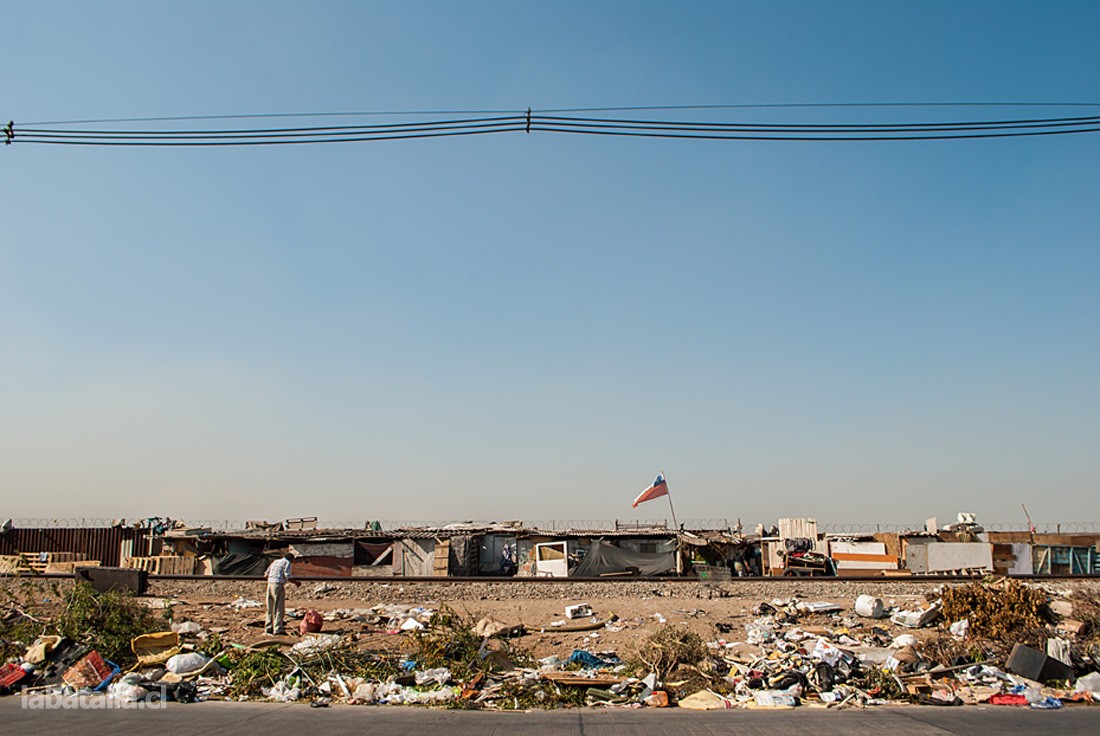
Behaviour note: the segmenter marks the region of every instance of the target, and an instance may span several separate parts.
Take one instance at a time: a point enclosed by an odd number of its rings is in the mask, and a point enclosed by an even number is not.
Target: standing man
[[[285,635],[284,625],[285,611],[285,588],[288,581],[300,586],[300,581],[291,578],[291,564],[295,558],[295,553],[288,551],[283,557],[272,562],[268,567],[265,574],[267,579],[265,633],[272,635]]]

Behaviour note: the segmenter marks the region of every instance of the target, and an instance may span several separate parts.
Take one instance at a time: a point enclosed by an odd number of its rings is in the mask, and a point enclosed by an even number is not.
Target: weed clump
[[[73,586],[66,598],[64,608],[52,625],[57,634],[82,643],[98,651],[103,657],[116,663],[124,670],[136,662],[136,657],[130,648],[131,640],[141,635],[169,629],[170,609],[166,607],[158,612],[142,604],[126,593],[116,592],[97,593],[90,585],[81,582]]]
[[[510,669],[515,666],[531,665],[533,658],[529,652],[506,641],[502,641],[498,649],[490,648],[486,640],[475,632],[472,623],[444,605],[432,618],[425,628],[414,632],[410,637],[413,647],[408,657],[421,669],[445,667],[450,669],[454,678],[458,680],[465,680],[480,672]]]
[[[230,658],[233,664],[227,694],[234,698],[247,697],[256,697],[261,695],[261,688],[271,688],[292,666],[286,657],[274,647],[259,650],[247,652],[240,650],[232,654]]]
[[[10,600],[7,604],[8,611],[0,616],[0,659],[19,656],[39,636],[56,634],[95,649],[105,658],[125,669],[137,661],[129,645],[132,639],[143,634],[166,630],[169,624],[169,609],[155,611],[142,604],[129,595],[121,592],[98,593],[87,583],[77,583],[64,593],[55,586],[52,591],[63,600],[63,607],[56,616],[50,617]]]
[[[682,666],[695,667],[708,655],[705,644],[699,635],[687,629],[670,625],[663,625],[651,634],[640,644],[628,663],[629,668],[639,674],[654,672],[659,680],[665,680],[673,671]]]

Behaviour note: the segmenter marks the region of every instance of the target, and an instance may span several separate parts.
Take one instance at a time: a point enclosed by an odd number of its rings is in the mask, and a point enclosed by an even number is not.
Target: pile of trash
[[[793,597],[760,602],[744,621],[716,621],[711,637],[700,636],[695,627],[669,623],[662,615],[626,622],[612,614],[598,615],[586,602],[566,606],[563,618],[538,628],[486,618],[473,622],[445,607],[386,604],[367,608],[288,611],[300,624],[298,641],[267,639],[249,646],[223,640],[220,631],[206,631],[199,623],[131,613],[126,628],[72,636],[74,621],[46,622],[27,613],[1,632],[8,659],[0,668],[0,694],[29,691],[136,701],[259,700],[329,704],[417,705],[505,710],[583,706],[704,709],[821,707],[840,708],[909,703],[931,705],[991,704],[1047,709],[1100,700],[1100,604],[1091,599],[1004,580],[946,586],[917,606],[894,606],[873,595],[861,595],[850,605]],[[519,644],[528,631],[588,632],[581,643],[560,654],[537,659]],[[599,648],[600,630],[619,631],[628,626],[647,627],[648,633],[628,653]],[[392,633],[383,651],[365,646],[364,634]],[[74,597],[67,610],[91,611],[104,602]],[[15,649],[13,636],[38,632]],[[239,609],[255,607],[245,598],[230,604]],[[678,612],[695,619],[698,610]],[[134,605],[113,599],[111,605]]]
[[[714,653],[712,686],[679,699],[679,706],[709,709],[736,707],[769,708],[814,704],[832,708],[907,703],[931,705],[989,704],[1057,708],[1068,702],[1082,703],[1100,701],[1100,652],[1086,622],[1068,618],[1073,606],[1066,600],[1052,600],[1049,593],[1011,580],[947,588],[926,605],[909,610],[887,607],[881,599],[867,595],[856,598],[853,617],[831,602],[790,599],[760,603],[739,642],[720,639],[709,644]],[[920,638],[904,629],[927,629]]]
[[[193,649],[182,647],[178,633],[167,631],[136,637],[132,643],[136,664],[124,674],[119,665],[103,656],[99,651],[71,639],[56,635],[43,635],[33,641],[18,662],[8,661],[0,669],[0,695],[16,692],[77,697],[99,695],[127,703],[141,701],[163,701],[194,702],[210,692],[213,680],[226,672],[217,660]]]

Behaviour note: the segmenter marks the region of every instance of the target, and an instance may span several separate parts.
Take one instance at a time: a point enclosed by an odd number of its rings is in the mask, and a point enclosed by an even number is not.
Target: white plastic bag
[[[165,666],[168,671],[177,674],[184,674],[194,672],[200,670],[209,662],[209,658],[198,652],[190,652],[174,655],[168,660]]]

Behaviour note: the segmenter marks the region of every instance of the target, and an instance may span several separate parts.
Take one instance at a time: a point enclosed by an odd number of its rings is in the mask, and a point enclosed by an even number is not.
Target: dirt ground
[[[718,584],[623,581],[611,583],[439,582],[419,583],[373,581],[305,582],[299,587],[288,586],[286,607],[300,613],[312,608],[326,615],[324,631],[355,634],[360,646],[378,651],[402,652],[405,637],[391,625],[361,621],[367,609],[380,605],[420,606],[436,610],[445,605],[473,623],[486,616],[508,625],[524,624],[529,633],[516,642],[539,658],[554,655],[566,657],[575,649],[616,653],[621,657],[629,656],[633,647],[664,622],[689,627],[708,641],[745,641],[745,625],[759,616],[753,610],[762,602],[795,598],[805,601],[825,601],[841,605],[841,613],[801,616],[800,627],[847,628],[857,639],[861,630],[878,625],[894,635],[907,631],[884,620],[862,619],[853,614],[854,599],[865,592],[881,598],[885,605],[909,609],[924,605],[945,583],[903,581],[871,582],[835,579],[734,582]],[[263,633],[264,607],[234,608],[231,604],[241,598],[262,603],[265,589],[262,582],[200,580],[166,581],[151,581],[145,601],[154,609],[170,604],[174,622],[194,621],[228,641],[246,645],[272,639]],[[42,610],[59,604],[58,596],[70,582],[0,580],[0,587]],[[565,620],[565,606],[588,602],[598,620],[618,616],[614,623],[597,631],[565,632],[554,629],[553,622]],[[1054,594],[1083,588],[1093,597],[1100,596],[1100,581],[1071,581],[1044,586]],[[297,640],[297,619],[289,619],[287,641]],[[566,622],[571,626],[593,620],[587,618]]]

